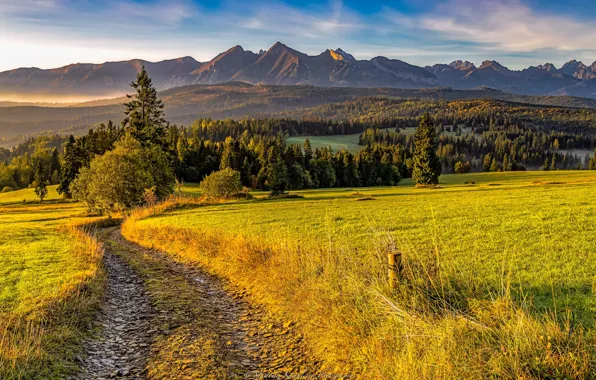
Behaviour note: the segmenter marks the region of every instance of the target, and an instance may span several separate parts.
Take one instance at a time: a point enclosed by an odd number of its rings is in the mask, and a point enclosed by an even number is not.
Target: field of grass
[[[48,201],[41,203],[35,202],[33,188],[0,194],[0,378],[63,378],[75,368],[76,345],[84,333],[88,319],[100,296],[101,271],[100,267],[101,251],[94,241],[75,227],[84,220],[79,217],[84,209],[78,204],[60,202],[53,186]]]
[[[595,265],[596,174],[584,172],[542,172],[486,173],[442,176],[439,189],[416,189],[409,180],[389,188],[312,190],[301,192],[303,199],[239,201],[213,205],[174,207],[162,215],[140,212],[125,223],[124,235],[142,244],[163,249],[180,260],[198,262],[247,289],[258,302],[299,322],[315,353],[337,368],[349,368],[370,378],[404,378],[410,376],[426,378],[543,377],[564,378],[587,377],[594,369]],[[397,290],[387,287],[386,251],[401,250],[405,263]]]
[[[287,144],[292,145],[303,145],[306,139],[310,141],[313,149],[319,148],[330,147],[335,152],[344,149],[354,154],[358,153],[363,147],[363,146],[358,145],[360,134],[351,134],[349,135],[312,136],[299,136],[289,137],[287,140]],[[413,135],[415,131],[415,128],[406,128],[401,131],[407,135]],[[467,135],[471,133],[471,129],[465,128],[462,124],[462,134]],[[455,136],[456,132],[444,132],[445,135]],[[394,129],[390,127],[389,131],[394,131]]]
[[[313,149],[319,148],[330,147],[335,151],[343,149],[350,151],[352,153],[358,153],[362,148],[362,146],[358,145],[360,134],[341,135],[321,136],[301,136],[289,137],[287,140],[287,144],[292,145],[303,145],[307,138],[310,142]]]

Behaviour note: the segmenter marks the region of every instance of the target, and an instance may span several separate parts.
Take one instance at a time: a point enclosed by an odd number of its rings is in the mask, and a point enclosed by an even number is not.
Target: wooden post
[[[389,280],[391,288],[395,288],[398,280],[398,274],[401,270],[401,260],[402,262],[401,252],[388,252],[388,272]]]

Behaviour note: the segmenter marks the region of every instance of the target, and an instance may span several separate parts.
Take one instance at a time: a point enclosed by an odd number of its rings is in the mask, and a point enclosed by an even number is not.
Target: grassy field
[[[348,150],[352,153],[358,153],[362,148],[362,146],[358,145],[360,134],[352,134],[350,135],[315,136],[301,136],[289,137],[287,140],[287,144],[292,145],[303,145],[306,139],[310,141],[313,149],[327,147],[331,147],[334,151],[338,151],[342,149]]]
[[[199,262],[249,290],[255,298],[277,312],[291,316],[302,325],[314,351],[337,368],[350,368],[372,378],[419,376],[428,378],[495,377],[585,377],[594,370],[594,322],[596,304],[593,292],[595,282],[596,214],[596,174],[585,172],[541,172],[487,173],[442,176],[440,189],[416,189],[409,180],[390,188],[314,190],[301,192],[303,199],[255,200],[196,207],[191,205],[175,208],[162,215],[139,214],[125,223],[125,235],[145,245],[162,248],[181,260]],[[387,287],[385,252],[400,249],[404,258],[404,267],[397,290]]]
[[[330,147],[336,152],[344,149],[354,154],[358,153],[363,147],[363,146],[358,145],[360,134],[320,136],[299,136],[289,137],[287,140],[287,144],[292,145],[303,145],[306,139],[310,141],[313,149],[319,148]],[[406,128],[401,131],[407,135],[413,135],[415,131],[415,128]],[[462,124],[462,134],[467,135],[471,133],[471,129],[465,128]],[[456,136],[456,132],[444,132],[445,135]],[[394,131],[394,128],[390,128],[389,131]]]
[[[101,251],[94,241],[75,227],[85,219],[79,218],[83,210],[79,204],[59,202],[55,187],[51,187],[48,201],[41,204],[35,201],[34,189],[28,189],[0,194],[0,378],[62,378],[75,368],[76,345],[81,337],[90,313],[98,301],[100,293],[101,271],[99,265]]]

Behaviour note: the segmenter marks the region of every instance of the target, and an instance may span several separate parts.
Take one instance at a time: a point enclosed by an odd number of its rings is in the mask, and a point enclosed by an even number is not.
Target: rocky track
[[[107,379],[121,376],[136,378],[142,377],[150,346],[157,330],[151,328],[151,321],[156,314],[152,307],[142,279],[118,256],[106,249],[104,257],[104,265],[107,272],[107,285],[103,306],[96,322],[100,332],[96,339],[86,343],[86,356],[79,379]]]
[[[251,304],[242,293],[230,289],[223,280],[207,273],[198,267],[180,263],[160,252],[145,249],[124,239],[115,227],[100,234],[106,244],[105,265],[108,275],[104,306],[98,317],[99,334],[86,344],[86,354],[78,379],[134,378],[200,379],[256,378],[327,378],[320,370],[322,364],[311,359],[292,323],[272,318],[259,307]],[[171,296],[166,294],[173,286],[177,287]],[[160,282],[164,284],[161,288],[154,285]],[[154,284],[148,287],[148,281]]]

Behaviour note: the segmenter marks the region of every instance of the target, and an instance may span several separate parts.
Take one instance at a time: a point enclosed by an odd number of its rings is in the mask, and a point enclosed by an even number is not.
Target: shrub
[[[471,164],[468,162],[462,163],[464,162],[459,161],[457,162],[456,163],[454,168],[455,172],[456,173],[460,174],[469,173],[471,170]]]
[[[14,191],[14,189],[13,188],[9,186],[5,186],[2,190],[2,193],[5,193]]]
[[[209,196],[225,198],[230,198],[233,194],[241,192],[243,188],[241,181],[240,172],[227,168],[220,171],[215,172],[209,175],[200,183],[200,187],[204,195]]]

